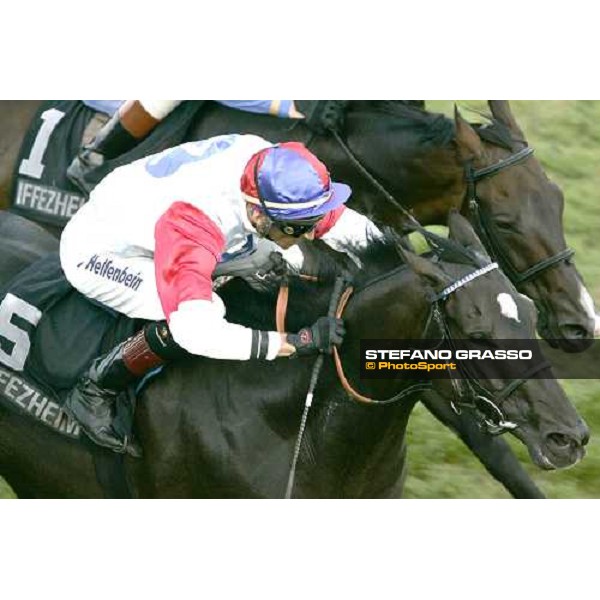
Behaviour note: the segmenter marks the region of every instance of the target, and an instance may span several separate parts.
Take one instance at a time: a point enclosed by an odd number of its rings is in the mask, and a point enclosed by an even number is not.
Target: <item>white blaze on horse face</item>
[[[587,316],[591,319],[595,321],[596,319],[596,314],[595,312],[594,303],[590,294],[584,285],[580,283],[580,303]]]
[[[517,304],[511,295],[507,293],[500,293],[497,297],[497,301],[500,307],[501,314],[506,317],[516,321],[520,323]]]

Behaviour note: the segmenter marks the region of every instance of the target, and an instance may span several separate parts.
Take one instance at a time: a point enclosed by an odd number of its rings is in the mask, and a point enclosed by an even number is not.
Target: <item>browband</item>
[[[433,301],[436,302],[445,299],[458,289],[465,286],[468,283],[494,270],[499,268],[499,264],[495,262],[487,265],[477,270],[470,273],[452,284],[434,296]]]

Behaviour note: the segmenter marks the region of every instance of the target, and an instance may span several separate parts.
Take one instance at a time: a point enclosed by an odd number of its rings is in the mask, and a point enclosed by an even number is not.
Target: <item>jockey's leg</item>
[[[153,256],[142,255],[138,252],[131,253],[112,250],[116,247],[122,250],[123,243],[90,230],[86,236],[72,226],[73,220],[65,228],[61,241],[60,255],[62,268],[71,285],[89,299],[130,317],[148,322],[143,330],[94,361],[68,395],[63,409],[79,422],[84,432],[96,443],[118,452],[126,452],[126,445],[113,428],[113,420],[121,393],[131,383],[165,361],[184,355],[184,351],[172,340],[157,291]],[[112,188],[105,189],[105,184],[101,183],[93,194],[112,194]],[[83,208],[80,216],[93,209],[89,202]]]
[[[120,453],[127,452],[127,443],[116,434],[113,428],[116,401],[128,386],[167,361],[173,360],[187,355],[174,341],[165,321],[149,323],[138,333],[118,345],[106,354],[95,360],[68,396],[63,407],[64,411],[79,422],[83,430],[90,439],[99,445]]]
[[[114,159],[132,149],[154,129],[182,101],[170,100],[127,100],[97,134],[90,144],[84,146],[68,168],[67,173],[70,180],[87,194],[91,191],[92,186],[86,179],[86,175],[95,168],[103,164],[105,160]]]

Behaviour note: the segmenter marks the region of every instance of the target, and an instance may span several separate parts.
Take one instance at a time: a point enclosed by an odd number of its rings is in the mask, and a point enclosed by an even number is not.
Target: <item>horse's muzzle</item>
[[[585,454],[585,447],[589,441],[589,430],[585,422],[579,418],[576,428],[562,431],[558,430],[547,433],[544,435],[542,444],[539,450],[540,456],[534,458],[535,462],[541,467],[548,470],[565,468],[573,465],[580,461]]]

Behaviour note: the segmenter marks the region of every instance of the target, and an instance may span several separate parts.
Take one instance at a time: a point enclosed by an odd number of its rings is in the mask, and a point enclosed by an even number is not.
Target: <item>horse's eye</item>
[[[515,229],[514,224],[510,222],[500,221],[495,221],[495,226],[500,229],[506,231],[515,231]]]

